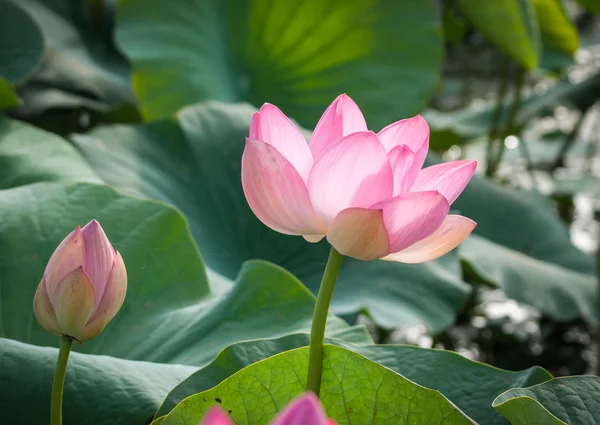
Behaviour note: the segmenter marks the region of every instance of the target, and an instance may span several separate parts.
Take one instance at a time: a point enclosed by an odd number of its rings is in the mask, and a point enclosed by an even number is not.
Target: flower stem
[[[510,134],[513,129],[515,118],[516,120],[517,113],[521,104],[524,84],[526,79],[526,71],[522,68],[518,68],[514,86],[515,92],[515,96],[510,108],[503,132],[500,136],[498,149],[496,156],[488,166],[486,170],[486,176],[492,178],[495,174],[502,161],[505,148],[504,138]]]
[[[69,336],[63,335],[61,338],[61,343],[54,376],[51,400],[51,425],[62,425],[62,403],[64,384],[67,364],[71,348],[72,340]]]
[[[494,159],[494,147],[499,134],[504,108],[504,99],[508,86],[510,74],[510,61],[503,61],[501,68],[498,86],[496,96],[496,103],[495,108],[492,114],[490,126],[488,130],[488,136],[486,152],[486,166],[489,168]]]
[[[319,395],[321,380],[323,360],[323,350],[326,324],[330,303],[343,257],[333,246],[331,249],[318,294],[313,315],[311,332],[307,384],[307,390]]]
[[[574,145],[580,132],[583,123],[586,117],[587,111],[591,108],[587,108],[582,111],[580,117],[571,130],[567,135],[562,146],[551,167],[551,171],[555,171],[558,167],[564,166],[565,158],[572,145]]]

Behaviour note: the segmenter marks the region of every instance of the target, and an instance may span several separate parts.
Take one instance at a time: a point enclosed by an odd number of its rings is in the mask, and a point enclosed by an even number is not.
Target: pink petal
[[[391,197],[393,192],[393,176],[390,164],[384,149],[375,134],[371,132],[354,133],[339,140],[327,148],[316,161],[310,174],[308,182],[308,188],[313,205],[318,215],[326,224],[330,223],[339,212],[347,208],[356,207],[367,208],[377,202]]]
[[[387,153],[397,146],[408,146],[413,152],[417,154],[417,161],[421,168],[428,150],[430,131],[428,124],[420,114],[411,118],[398,121],[387,126],[377,134],[386,149]]]
[[[94,288],[89,278],[82,267],[78,267],[73,271],[65,276],[58,285],[52,299],[52,304],[56,314],[57,323],[61,334],[70,336],[81,342],[86,340],[83,336],[83,329],[91,316],[96,302]]]
[[[461,160],[444,163],[434,165],[421,170],[411,190],[414,192],[435,190],[441,192],[451,205],[464,189],[474,174],[477,165],[477,161],[467,160]]]
[[[468,237],[476,226],[476,223],[469,218],[458,215],[448,215],[437,230],[427,237],[419,241],[399,252],[393,253],[382,259],[396,261],[406,263],[420,263],[433,260],[442,256],[454,249]]]
[[[221,408],[217,406],[212,406],[208,411],[206,415],[200,425],[235,425],[233,421],[229,417]]]
[[[411,149],[404,145],[394,147],[388,154],[388,158],[393,171],[394,185],[393,197],[404,193],[409,192],[420,171],[420,166],[415,166],[415,155]]]
[[[66,275],[84,264],[85,258],[85,254],[84,241],[81,229],[78,225],[75,230],[68,235],[58,246],[48,261],[44,274],[46,284],[46,288],[49,298],[52,299],[57,286]]]
[[[390,243],[384,222],[382,210],[374,209],[350,208],[342,211],[336,216],[331,225],[327,235],[327,239],[334,248],[343,255],[366,261],[377,259],[386,256],[389,252]]]
[[[242,159],[242,184],[245,195],[250,207],[256,216],[267,226],[281,233],[295,235],[306,235],[325,234],[326,230],[314,212],[305,182],[296,169],[275,147],[259,140],[247,139]]]
[[[309,147],[304,137],[300,131],[285,114],[275,106],[266,102],[252,118],[249,138],[262,141],[276,148],[296,169],[301,176],[306,181],[313,163],[313,158]]]
[[[291,401],[283,411],[272,421],[270,425],[328,425],[328,419],[317,397],[312,393],[307,393]]]
[[[84,270],[94,286],[96,293],[96,308],[102,299],[109,275],[113,267],[115,259],[115,252],[99,222],[95,220],[91,220],[82,230],[82,232],[85,248],[85,257]]]
[[[397,252],[430,235],[441,225],[449,210],[449,203],[439,192],[430,191],[428,192],[412,192],[395,197],[372,206],[371,209],[382,209],[385,226],[390,239],[390,252]]]
[[[127,274],[124,262],[119,252],[117,251],[114,265],[109,275],[105,290],[102,298],[100,302],[96,301],[97,305],[96,310],[90,318],[84,330],[84,338],[89,339],[93,338],[99,334],[110,320],[112,320],[120,309],[124,301],[127,289]]]
[[[367,131],[367,126],[364,118],[358,106],[349,96],[342,94],[335,99],[323,114],[316,126],[309,144],[314,159],[316,160],[330,144],[335,142],[343,137],[353,133]]]

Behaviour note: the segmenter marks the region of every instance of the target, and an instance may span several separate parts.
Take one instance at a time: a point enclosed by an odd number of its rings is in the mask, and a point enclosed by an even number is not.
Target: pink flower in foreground
[[[429,127],[421,116],[395,122],[376,134],[367,130],[367,125],[359,108],[350,97],[341,94],[328,108],[320,119],[308,144],[296,126],[274,105],[265,103],[253,117],[242,160],[242,182],[245,195],[252,210],[265,225],[281,233],[302,236],[310,242],[316,242],[326,236],[329,243],[341,253],[362,260],[382,258],[408,263],[420,263],[438,258],[456,247],[472,232],[477,223],[461,215],[448,215],[450,206],[463,190],[473,175],[476,167],[476,161],[455,161],[422,168],[429,146]]]
[[[327,418],[325,413],[317,397],[312,393],[309,392],[291,401],[288,405],[269,425],[337,425],[334,421]],[[200,425],[234,425],[234,423],[224,411],[220,407],[216,406],[210,409]]]
[[[82,230],[79,226],[65,238],[52,254],[34,298],[34,314],[43,328],[56,334],[69,336],[80,342],[91,339],[98,335],[119,310],[123,304],[127,287],[127,278],[125,266],[120,254],[113,249],[102,228],[96,220],[92,220]]]

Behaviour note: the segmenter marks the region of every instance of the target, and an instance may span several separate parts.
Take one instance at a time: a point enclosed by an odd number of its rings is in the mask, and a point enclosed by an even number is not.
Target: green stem
[[[62,425],[62,402],[64,385],[66,370],[72,342],[70,337],[63,335],[61,339],[61,343],[54,376],[51,400],[51,425]]]
[[[504,99],[508,85],[510,70],[509,61],[504,61],[502,67],[496,95],[496,106],[492,114],[490,126],[488,130],[488,142],[486,150],[486,159],[487,167],[489,167],[493,160],[494,145],[498,136],[501,118],[503,114],[504,104]]]
[[[586,147],[584,161],[585,159],[585,164],[584,173],[592,173],[593,158],[595,157],[598,150],[597,142],[599,138],[591,136],[588,141]],[[592,128],[591,135],[600,135],[600,120],[596,120]]]
[[[534,188],[536,185],[536,180],[534,170],[534,165],[532,157],[526,142],[524,138],[520,138],[518,146],[522,157],[525,161],[526,165],[526,170],[529,174]]]
[[[323,350],[326,324],[330,302],[332,297],[336,282],[343,258],[342,254],[336,251],[332,246],[331,249],[318,294],[313,315],[310,342],[309,360],[307,382],[307,390],[319,395],[321,380],[323,360]]]
[[[486,176],[490,178],[494,176],[502,160],[505,148],[504,139],[511,131],[518,111],[521,105],[523,88],[526,74],[524,68],[520,68],[517,73],[515,84],[515,97],[511,105],[508,117],[504,129],[503,134],[500,135],[499,148],[495,158],[488,166],[486,170]]]
[[[472,97],[472,83],[473,79],[471,65],[470,61],[464,60],[466,61],[460,61],[460,67],[461,71],[462,83],[460,91],[460,107],[466,107],[470,104]]]
[[[568,152],[576,140],[586,116],[587,109],[582,111],[581,115],[571,130],[566,137],[564,142],[551,167],[551,171],[554,171],[558,168],[564,166],[565,158]]]

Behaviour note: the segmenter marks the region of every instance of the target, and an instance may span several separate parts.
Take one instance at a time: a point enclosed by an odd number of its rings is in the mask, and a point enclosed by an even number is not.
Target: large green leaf
[[[530,70],[537,67],[539,59],[537,27],[533,26],[529,0],[499,0],[489,1],[484,4],[478,0],[457,0],[456,5],[462,14],[495,46],[509,56]]]
[[[59,181],[97,183],[101,185],[102,181],[97,175],[81,157],[76,150],[63,139],[51,133],[45,132],[16,120],[0,117],[0,189],[8,189],[35,183]]]
[[[87,355],[74,352],[70,356],[67,368],[63,413],[65,424],[82,425],[139,425],[148,422],[153,412],[170,389],[195,371],[196,367],[162,364],[118,359],[113,357]],[[3,420],[12,425],[40,425],[49,423],[50,413],[50,398],[54,368],[59,351],[55,348],[39,347],[0,337],[0,380],[2,387],[0,394],[0,408],[2,408]]]
[[[371,425],[401,423],[408,424],[440,423],[449,424],[474,424],[469,419],[440,393],[420,386],[398,374],[358,354],[338,346],[326,345],[324,349],[324,360],[320,399],[328,414],[341,425]],[[163,421],[163,425],[197,425],[208,408],[218,402],[232,417],[237,425],[254,424],[265,424],[295,396],[305,391],[305,380],[308,362],[308,347],[282,353],[248,366],[211,389],[187,398],[169,413]]]
[[[571,377],[557,378],[544,383],[527,388],[520,388],[512,389],[500,395],[494,402],[494,407],[515,425],[543,424],[548,425],[589,425],[596,424],[600,414],[600,405],[598,401],[600,397],[600,378],[591,376],[575,376]]]
[[[194,394],[205,391],[216,386],[227,378],[249,365],[283,352],[309,345],[310,334],[306,333],[295,333],[280,338],[245,341],[233,344],[224,349],[208,364],[190,376],[172,389],[155,415],[158,418],[167,414],[184,399]],[[348,335],[343,340],[326,337],[326,343],[350,347]],[[360,341],[365,339],[358,334]]]
[[[548,372],[536,366],[520,372],[507,371],[467,359],[454,352],[426,349],[409,346],[380,346],[368,345],[364,347],[354,346],[357,351],[372,360],[400,374],[422,386],[440,391],[443,395],[474,420],[481,425],[500,425],[506,422],[491,409],[491,402],[494,397],[506,388],[525,387],[544,382],[552,377]]]
[[[393,345],[353,345],[346,336],[343,341],[329,338],[327,342],[350,349],[398,373],[422,386],[439,391],[466,414],[481,425],[498,425],[507,423],[492,407],[491,403],[499,394],[511,388],[526,387],[544,382],[552,378],[545,370],[536,367],[520,372],[510,372],[472,361],[453,352],[424,349],[416,347]],[[243,342],[232,345],[223,350],[215,360],[191,375],[171,391],[155,416],[159,417],[168,414],[179,402],[191,395],[208,390],[245,367],[279,353],[308,345],[308,334],[294,334],[282,338]]]
[[[19,92],[25,103],[17,112],[22,116],[38,115],[50,109],[69,109],[84,108],[89,110],[105,112],[124,105],[131,105],[135,102],[129,83],[129,67],[127,63],[112,44],[112,35],[103,28],[108,25],[99,20],[87,0],[12,0],[29,13],[41,30],[47,49],[47,53],[41,67],[29,81]],[[109,7],[105,1],[105,8]]]
[[[0,7],[3,11],[0,15],[0,76],[14,84],[22,83],[39,66],[44,50],[44,44],[40,30],[36,24],[28,14],[18,6],[7,0],[0,0]]]
[[[44,45],[41,33],[38,27],[28,14],[18,6],[7,0],[0,0],[0,8],[2,12],[0,16],[0,110],[10,109],[20,105],[20,99],[13,90],[14,86],[25,81],[40,64],[44,51]]]
[[[140,326],[135,335],[129,337],[126,349],[133,354],[126,357],[159,362],[173,362],[192,365],[202,365],[209,361],[225,347],[237,341],[286,335],[291,332],[306,331],[310,328],[315,301],[313,295],[287,271],[264,261],[256,260],[245,263],[233,288],[224,295],[206,303],[201,303],[164,314],[156,314]],[[347,329],[348,325],[341,319],[331,316],[328,321],[327,331],[333,334]],[[118,357],[125,357],[125,352]]]
[[[75,143],[97,171],[107,182],[130,194],[163,200],[175,205],[185,214],[202,253],[210,267],[230,278],[236,275],[242,263],[249,258],[263,258],[281,265],[296,275],[316,293],[328,254],[327,242],[311,245],[301,238],[278,234],[262,224],[249,209],[241,187],[240,170],[244,139],[254,109],[245,105],[236,106],[210,103],[183,109],[176,118],[138,126],[115,126],[100,128],[89,134],[74,137]],[[471,289],[460,280],[460,266],[455,254],[438,261],[420,265],[408,265],[383,261],[365,262],[345,258],[333,302],[333,311],[337,314],[352,314],[366,308],[378,323],[390,328],[400,324],[424,323],[435,332],[451,324]]]
[[[268,0],[186,0],[155,2],[144,0],[126,0],[119,3],[116,36],[118,44],[132,62],[134,71],[133,82],[145,119],[152,120],[170,116],[183,106],[205,100],[233,102],[245,100],[257,106],[267,101],[278,105],[304,125],[311,129],[328,104],[340,93],[347,92],[361,105],[371,126],[379,129],[393,120],[420,112],[438,82],[442,58],[440,20],[432,1],[392,0],[360,0],[323,2],[319,0],[292,0],[275,2]]]
[[[431,333],[436,333],[453,323],[456,315],[462,308],[471,288],[461,280],[462,274],[456,253],[451,253],[436,261],[417,265],[411,265],[377,260],[369,262],[364,262],[348,258],[344,260],[334,295],[333,310],[336,314],[351,317],[365,310],[378,325],[389,329],[399,326],[405,326],[423,323]],[[318,292],[321,271],[315,270],[314,266],[321,263],[317,262],[296,268],[296,272],[314,293]],[[315,254],[320,251],[320,257],[325,258],[328,247],[324,242],[317,247],[310,248]]]
[[[558,321],[566,321],[573,320],[581,316],[589,321],[596,321],[598,316],[596,298],[597,286],[596,277],[590,274],[578,273],[565,267],[533,258],[525,254],[494,243],[484,238],[474,235],[461,245],[460,250],[461,257],[481,281],[502,289],[507,296],[520,302],[537,307]]]
[[[472,178],[467,188],[453,205],[453,208],[476,221],[478,225],[475,230],[475,234],[485,237],[495,243],[533,258],[562,266],[564,268],[587,274],[595,274],[595,263],[593,257],[583,253],[571,244],[568,229],[558,218],[549,199],[534,191],[527,191],[501,187],[481,177]],[[552,273],[547,274],[551,279]]]
[[[568,55],[573,55],[579,46],[579,39],[577,30],[570,20],[564,8],[561,0],[529,0],[533,5],[539,26],[543,43],[559,51]]]
[[[476,279],[503,289],[507,296],[536,307],[558,320],[570,320],[580,316],[592,322],[596,321],[598,316],[595,292],[595,266],[593,258],[581,252],[571,244],[568,230],[557,217],[549,200],[537,193],[508,189],[497,186],[481,178],[474,178],[453,207],[478,223],[474,236],[466,241],[459,249],[459,255]]]

